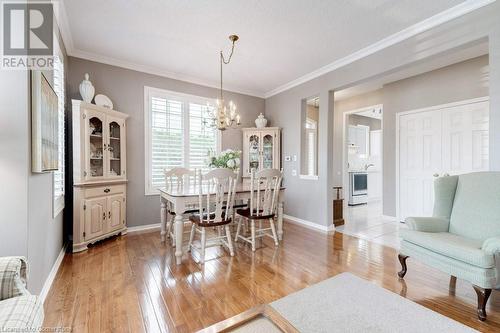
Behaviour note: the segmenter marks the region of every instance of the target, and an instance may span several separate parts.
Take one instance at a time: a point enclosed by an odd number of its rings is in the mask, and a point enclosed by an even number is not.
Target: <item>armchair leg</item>
[[[484,289],[475,285],[473,285],[473,287],[477,295],[478,304],[477,307],[477,311],[478,319],[481,321],[485,321],[487,317],[486,310],[485,308],[490,295],[492,291],[492,289]]]
[[[408,256],[400,254],[398,254],[398,258],[400,262],[402,269],[402,270],[398,272],[398,276],[401,278],[405,278],[404,277],[407,272],[407,268],[406,261],[408,257]]]

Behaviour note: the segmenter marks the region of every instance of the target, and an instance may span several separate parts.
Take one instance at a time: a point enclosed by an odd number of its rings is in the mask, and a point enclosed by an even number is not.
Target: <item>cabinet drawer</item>
[[[93,188],[89,188],[85,190],[85,198],[89,198],[103,196],[111,195],[116,194],[125,193],[125,185],[113,185],[109,186],[102,186]]]

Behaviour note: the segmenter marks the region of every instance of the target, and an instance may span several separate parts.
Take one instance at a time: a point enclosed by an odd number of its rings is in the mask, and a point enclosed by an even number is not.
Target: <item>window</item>
[[[54,44],[56,52],[56,56],[54,57],[53,84],[54,89],[58,98],[58,138],[59,136],[58,144],[59,148],[58,155],[58,170],[53,172],[53,217],[55,217],[64,209],[65,181],[65,139],[64,141],[65,135],[64,127],[65,119],[65,112],[64,108],[65,104],[64,73],[64,66],[62,54],[56,41]]]
[[[207,102],[213,105],[215,100],[196,96],[181,94],[149,87],[145,87],[145,114],[146,168],[145,191],[146,195],[157,194],[156,188],[164,186],[164,169],[170,169],[174,167],[183,167],[191,169],[200,169],[207,172],[207,156],[209,149],[218,153],[220,140],[218,130],[205,126],[207,122]]]
[[[317,131],[317,121],[307,118],[306,122],[307,144],[307,175],[317,175],[316,166],[317,156],[316,158],[317,150],[317,137],[316,139]]]

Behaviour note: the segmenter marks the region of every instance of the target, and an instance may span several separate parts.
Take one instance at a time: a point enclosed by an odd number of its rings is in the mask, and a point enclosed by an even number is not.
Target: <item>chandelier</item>
[[[231,51],[227,59],[224,56],[222,51],[220,51],[220,98],[217,98],[215,108],[208,103],[207,104],[207,110],[210,120],[209,126],[222,131],[228,128],[233,128],[240,125],[241,118],[237,111],[236,105],[233,101],[229,101],[228,105],[225,105],[223,94],[223,65],[226,65],[230,63],[234,50],[235,42],[240,38],[236,35],[230,35],[229,38],[232,43]]]

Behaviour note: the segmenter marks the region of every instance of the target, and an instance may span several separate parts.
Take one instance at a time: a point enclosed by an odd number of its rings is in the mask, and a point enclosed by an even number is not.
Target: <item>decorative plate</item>
[[[111,100],[105,95],[101,94],[97,94],[94,99],[96,105],[111,109],[113,109],[113,104]]]

